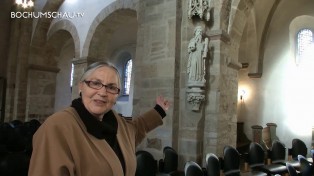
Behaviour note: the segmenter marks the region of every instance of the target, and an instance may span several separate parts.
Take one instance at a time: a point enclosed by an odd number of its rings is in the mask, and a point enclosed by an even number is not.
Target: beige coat
[[[63,111],[56,113],[47,119],[36,132],[33,138],[33,151],[29,169],[29,176],[123,176],[123,170],[120,161],[115,153],[106,141],[98,139],[88,133],[84,124],[73,107],[69,107]],[[136,158],[135,154],[136,150],[136,145],[145,137],[146,133],[162,124],[162,118],[156,110],[153,109],[130,122],[127,121],[120,117],[115,113],[118,124],[117,139],[121,149],[125,161],[126,169],[125,176],[134,176],[136,169]]]

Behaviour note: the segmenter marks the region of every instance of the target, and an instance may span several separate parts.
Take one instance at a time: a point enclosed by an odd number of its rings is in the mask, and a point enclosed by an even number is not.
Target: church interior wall
[[[304,140],[309,148],[311,148],[312,132],[312,128],[313,124],[312,120],[313,112],[309,106],[313,103],[313,95],[310,90],[314,87],[308,80],[313,79],[314,72],[307,68],[313,68],[314,64],[308,63],[301,65],[297,65],[295,61],[294,50],[291,46],[296,40],[296,29],[291,35],[290,26],[294,19],[302,15],[308,15],[313,17],[313,12],[307,8],[314,2],[305,1],[300,4],[296,2],[292,2],[282,1],[278,6],[270,24],[268,30],[263,60],[263,73],[261,78],[248,78],[249,69],[243,69],[239,71],[239,91],[243,90],[247,90],[244,100],[238,102],[238,120],[245,122],[245,133],[252,139],[252,131],[251,126],[257,124],[265,127],[267,123],[275,123],[278,125],[277,130],[277,135],[286,145],[286,147],[291,147],[291,140],[294,138],[300,138]],[[304,27],[308,27],[307,23],[303,21],[300,26]],[[292,34],[293,39],[289,39]],[[308,18],[306,21],[309,22]]]
[[[284,0],[277,4],[270,0],[256,1],[235,1],[231,4],[212,1],[211,22],[200,23],[205,29],[205,36],[210,39],[210,58],[207,62],[206,100],[199,112],[192,111],[186,100],[187,68],[188,55],[187,48],[196,24],[187,17],[187,2],[172,0],[167,1],[127,0],[108,1],[94,0],[73,4],[69,1],[58,1],[58,12],[73,12],[84,13],[83,17],[68,19],[54,19],[48,23],[38,19],[33,19],[32,43],[29,43],[31,50],[27,60],[21,60],[12,54],[16,51],[12,42],[8,54],[10,59],[2,59],[8,66],[7,70],[2,64],[0,75],[11,79],[9,83],[6,104],[7,116],[6,120],[13,120],[20,112],[16,110],[19,98],[24,97],[25,112],[28,119],[37,118],[43,121],[50,114],[66,106],[72,99],[77,97],[79,92],[75,86],[87,64],[99,59],[108,60],[118,66],[121,76],[123,71],[124,53],[129,54],[133,61],[131,91],[127,101],[118,101],[115,109],[126,116],[136,116],[155,105],[155,95],[164,95],[173,102],[163,126],[151,132],[138,148],[148,150],[158,159],[162,157],[162,147],[168,145],[174,147],[179,153],[181,166],[188,160],[194,160],[202,163],[206,152],[212,152],[220,155],[225,144],[236,145],[236,122],[244,122],[244,131],[248,138],[252,140],[252,125],[264,126],[268,123],[277,123],[277,136],[290,148],[292,138],[300,137],[311,149],[312,127],[314,125],[312,108],[314,97],[312,93],[314,86],[309,83],[314,78],[313,63],[296,66],[294,58],[291,54],[291,28],[293,20],[301,16],[308,16],[295,23],[296,26],[308,25],[308,20],[313,18],[313,2],[309,0]],[[16,91],[13,85],[20,80],[17,75],[28,71],[20,90]],[[9,43],[7,37],[0,37],[0,55],[5,55],[5,46]],[[74,86],[71,94],[70,79],[71,63],[74,63]],[[45,8],[46,0],[38,1],[37,10]],[[249,73],[261,73],[261,76],[256,78],[250,77]],[[231,12],[229,21],[220,17]],[[275,4],[275,12],[270,16],[264,15],[269,13]],[[245,93],[241,100],[238,94],[243,89]],[[0,32],[9,33],[7,28],[1,28]],[[248,67],[238,68],[242,64],[248,64]],[[21,63],[26,63],[18,73]],[[0,22],[7,23],[1,17]],[[15,33],[21,32],[15,27]],[[18,91],[26,94],[18,94]]]
[[[78,86],[76,85],[72,85],[71,87],[71,77],[72,65],[72,61],[74,57],[74,45],[72,37],[65,42],[65,43],[62,49],[61,49],[57,66],[60,70],[57,75],[56,80],[56,90],[55,97],[54,112],[56,112],[65,108],[70,104],[71,104],[72,98],[72,91],[71,91],[73,87]]]

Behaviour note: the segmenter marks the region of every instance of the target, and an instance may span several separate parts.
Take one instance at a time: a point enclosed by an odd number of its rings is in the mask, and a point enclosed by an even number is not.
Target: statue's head
[[[194,34],[197,35],[202,35],[203,30],[201,26],[196,26],[194,30]]]

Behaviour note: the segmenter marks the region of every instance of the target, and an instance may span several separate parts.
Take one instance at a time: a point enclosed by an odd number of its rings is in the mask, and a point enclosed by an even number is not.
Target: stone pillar
[[[179,141],[180,151],[184,161],[193,160],[203,166],[206,153],[211,152],[221,156],[226,145],[230,145],[236,147],[237,125],[236,109],[237,105],[238,79],[237,80],[238,69],[242,67],[235,61],[237,55],[228,55],[231,47],[229,35],[226,33],[227,29],[223,27],[229,25],[224,22],[228,22],[228,8],[232,3],[225,3],[221,4],[217,3],[211,3],[208,1],[202,1],[204,4],[197,4],[201,2],[192,0],[192,4],[182,0],[183,12],[188,11],[189,20],[183,13],[182,20],[183,26],[181,27],[182,31],[182,56],[183,61],[181,67],[181,72],[185,77],[190,76],[188,70],[182,70],[187,67],[188,63],[187,47],[188,48],[190,39],[192,38],[194,29],[198,26],[202,26],[204,30],[203,38],[208,38],[208,55],[204,65],[205,69],[205,78],[206,82],[202,92],[197,92],[204,95],[203,104],[198,111],[191,111],[188,103],[180,105],[180,117],[181,121]],[[188,87],[191,87],[187,78],[182,81],[182,87],[188,85],[184,93],[189,93]],[[204,14],[209,14],[205,11],[201,11],[206,8],[209,12],[213,8],[213,16],[205,18]],[[220,20],[221,13],[226,14],[226,19],[224,15]],[[180,96],[185,97],[188,96],[181,93]],[[208,22],[203,19],[210,19]],[[229,58],[232,56],[232,63]],[[189,5],[193,4],[192,9]],[[194,100],[198,100],[196,97]]]
[[[250,128],[252,128],[252,135],[253,133],[252,140],[253,138],[252,142],[256,142],[260,144],[262,144],[262,133],[263,127],[259,125],[254,125]]]
[[[156,95],[163,95],[170,101],[172,105],[167,112],[167,117],[163,120],[164,124],[148,134],[147,138],[138,146],[138,149],[143,149],[148,150],[153,154],[156,159],[163,157],[162,148],[167,145],[171,146],[177,151],[179,151],[178,146],[178,130],[181,118],[179,115],[180,111],[178,108],[181,98],[178,94],[180,86],[180,63],[182,59],[178,54],[180,50],[181,25],[180,15],[181,11],[179,1],[174,0],[160,1],[155,1],[139,0],[138,9],[138,27],[135,59],[133,60],[134,74],[133,110],[132,114],[135,118],[140,114],[155,106]],[[159,145],[151,145],[153,141]],[[176,80],[178,84],[174,85]]]
[[[79,82],[81,77],[88,65],[92,64],[94,62],[99,61],[101,60],[89,57],[82,57],[80,58],[74,58],[72,61],[72,62],[74,66],[73,78],[72,95],[72,100],[78,98],[79,94],[78,86],[77,86]]]
[[[272,145],[271,132],[269,127],[266,127],[262,129],[262,144],[261,144],[264,149],[264,150],[268,150],[270,149]]]
[[[277,137],[276,132],[277,124],[275,123],[267,123],[266,126],[270,128],[271,143],[272,142],[275,140],[279,140],[278,135]]]
[[[5,121],[10,121],[16,119],[24,121],[27,116],[26,113],[27,109],[26,108],[27,98],[28,68],[29,52],[29,48],[31,40],[32,30],[32,18],[16,18],[11,20],[10,46],[8,58],[7,73],[7,80],[6,107],[6,116]],[[27,11],[23,8],[15,6],[12,10],[18,12]]]
[[[29,71],[28,78],[28,94],[27,115],[27,119],[36,119],[42,122],[49,116],[54,113],[55,92],[56,88],[56,78],[58,71],[60,70],[56,67],[31,64],[30,63],[28,73]]]

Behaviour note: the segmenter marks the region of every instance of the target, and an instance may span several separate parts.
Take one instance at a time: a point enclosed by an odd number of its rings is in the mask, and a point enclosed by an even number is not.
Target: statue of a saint
[[[203,39],[203,30],[201,26],[197,26],[194,31],[194,36],[190,41],[188,46],[188,50],[189,56],[187,67],[187,71],[189,78],[189,82],[204,82],[205,84],[205,58],[207,57],[208,47],[208,38]]]

